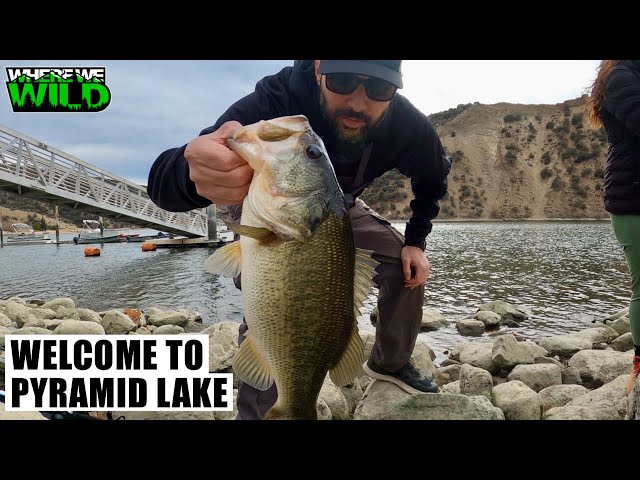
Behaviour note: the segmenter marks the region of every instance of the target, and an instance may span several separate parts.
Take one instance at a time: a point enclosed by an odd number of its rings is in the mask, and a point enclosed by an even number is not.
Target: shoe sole
[[[392,376],[380,374],[373,371],[369,368],[365,362],[362,367],[366,374],[372,378],[378,380],[385,381],[393,383],[398,386],[403,390],[408,393],[413,394],[428,394],[439,393],[437,392],[426,392],[418,390],[408,385]]]

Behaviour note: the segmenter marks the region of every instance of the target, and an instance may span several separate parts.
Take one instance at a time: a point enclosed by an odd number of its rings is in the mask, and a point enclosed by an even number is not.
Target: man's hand
[[[424,251],[418,247],[408,246],[404,246],[401,252],[401,259],[403,267],[405,279],[405,287],[412,289],[424,285],[430,273],[429,261]],[[412,266],[415,271],[415,276],[412,277]]]
[[[215,132],[197,137],[188,144],[184,154],[189,166],[191,180],[195,183],[197,193],[216,204],[225,205],[234,205],[241,204],[248,192],[253,175],[253,170],[246,161],[226,146],[226,140],[241,124],[235,121],[230,121],[225,123]]]

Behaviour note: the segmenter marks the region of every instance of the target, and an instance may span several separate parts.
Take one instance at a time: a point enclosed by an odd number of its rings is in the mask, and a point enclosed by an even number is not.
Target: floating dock
[[[182,238],[178,239],[168,239],[148,240],[149,243],[154,243],[157,248],[218,248],[227,245],[230,241],[218,238],[219,239],[197,238]]]

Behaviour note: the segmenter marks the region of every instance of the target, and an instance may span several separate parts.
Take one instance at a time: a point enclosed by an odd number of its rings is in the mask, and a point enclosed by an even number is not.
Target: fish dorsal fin
[[[353,382],[364,360],[364,345],[358,331],[357,322],[354,322],[352,332],[346,348],[341,357],[333,368],[329,369],[329,376],[333,383],[340,387],[348,385]]]
[[[373,279],[377,273],[375,269],[380,263],[372,258],[373,251],[356,248],[355,264],[354,287],[354,310],[356,319],[360,314],[360,310],[375,283]]]
[[[242,258],[240,244],[238,240],[218,249],[209,257],[205,260],[204,264],[205,270],[209,272],[209,273],[220,274],[226,277],[235,277],[240,274],[241,270]]]
[[[239,235],[249,237],[257,240],[264,243],[272,240],[277,238],[276,234],[272,231],[266,228],[260,227],[255,227],[247,225],[228,223],[227,226],[228,228]]]
[[[255,388],[259,390],[267,390],[274,382],[270,367],[260,352],[251,333],[248,332],[246,338],[242,342],[232,362],[232,369],[239,379]]]

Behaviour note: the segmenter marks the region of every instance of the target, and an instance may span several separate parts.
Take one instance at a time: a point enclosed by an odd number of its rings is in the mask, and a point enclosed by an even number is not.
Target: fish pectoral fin
[[[276,234],[272,231],[266,228],[260,227],[255,227],[247,225],[228,223],[227,227],[235,233],[244,236],[252,238],[262,242],[267,242],[276,238]]]
[[[339,387],[351,384],[355,378],[364,361],[364,345],[359,333],[357,326],[357,322],[354,322],[352,332],[348,343],[341,357],[333,368],[329,369],[329,375],[332,382]]]
[[[360,315],[360,310],[363,306],[364,302],[372,289],[375,285],[373,278],[378,274],[375,269],[380,263],[372,258],[373,251],[356,248],[355,265],[354,288],[354,311],[356,318]]]
[[[209,273],[220,274],[226,277],[235,277],[240,274],[242,261],[240,242],[236,241],[218,249],[209,257],[205,260],[204,264],[205,270],[209,272]]]
[[[259,390],[266,390],[273,384],[274,380],[269,365],[259,351],[255,341],[249,333],[240,346],[236,354],[232,363],[233,370],[240,380]]]

